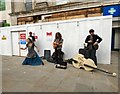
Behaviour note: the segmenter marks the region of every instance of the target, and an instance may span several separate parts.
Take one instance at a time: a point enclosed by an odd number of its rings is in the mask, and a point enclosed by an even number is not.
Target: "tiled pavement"
[[[82,69],[77,69],[72,66],[73,65],[68,64],[68,68],[66,70],[58,69],[55,68],[53,63],[50,63],[44,60],[45,64],[44,66],[31,66],[21,65],[21,64],[24,59],[24,57],[16,57],[2,56],[2,91],[5,92],[117,92],[118,90],[118,75],[117,77],[113,77],[106,74],[98,71],[92,72],[88,72]],[[112,64],[108,65],[100,64],[98,64],[98,67],[109,70],[118,74],[118,52],[112,52]]]

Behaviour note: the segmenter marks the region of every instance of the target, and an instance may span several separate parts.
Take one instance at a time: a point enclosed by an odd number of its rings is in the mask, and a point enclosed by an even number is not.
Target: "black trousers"
[[[55,49],[55,63],[57,64],[61,64],[63,62],[62,53],[61,49]]]
[[[95,63],[96,67],[97,65],[97,59],[96,54],[96,50],[93,45],[88,45],[87,48],[87,58],[88,58],[92,59]]]

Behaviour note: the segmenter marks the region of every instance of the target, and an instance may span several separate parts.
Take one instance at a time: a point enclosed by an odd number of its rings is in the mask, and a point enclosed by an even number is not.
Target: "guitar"
[[[98,51],[99,45],[98,44],[94,45],[93,45],[96,51],[97,49]]]
[[[54,49],[57,48],[58,44],[55,42],[54,41],[53,46]]]
[[[77,68],[82,68],[86,70],[87,71],[91,71],[95,69],[95,70],[99,70],[99,71],[107,73],[113,76],[114,76],[118,75],[116,73],[108,72],[108,70],[105,70],[98,68],[97,67],[92,59],[85,59],[83,55],[82,54],[78,54],[76,55],[74,56],[76,57],[69,59],[71,60],[74,67]]]

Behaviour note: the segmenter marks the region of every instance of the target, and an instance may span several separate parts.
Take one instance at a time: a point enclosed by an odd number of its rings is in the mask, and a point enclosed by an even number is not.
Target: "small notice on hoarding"
[[[4,34],[2,37],[2,40],[6,40],[7,39]]]
[[[25,33],[21,33],[20,35],[20,39],[26,39],[26,34]]]
[[[20,40],[20,44],[26,44],[26,40]]]
[[[52,32],[46,32],[46,37],[47,41],[52,41]]]

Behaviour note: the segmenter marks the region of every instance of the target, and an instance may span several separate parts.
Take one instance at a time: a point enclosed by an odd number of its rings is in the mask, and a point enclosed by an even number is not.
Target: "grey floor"
[[[84,71],[86,70],[78,69],[74,68],[72,65],[68,64],[68,68],[66,70],[58,69],[57,69],[53,66],[55,65],[44,60],[45,64],[45,66],[26,66],[21,65],[21,64],[24,59],[24,57],[16,57],[2,56],[2,91],[5,92],[118,92],[118,76],[117,77],[113,77],[105,73],[99,72],[101,71],[90,72]],[[112,52],[112,61],[111,59],[112,64],[109,65],[99,64],[98,63],[98,67],[101,68],[109,70],[112,72],[116,72],[118,74],[118,52]]]

